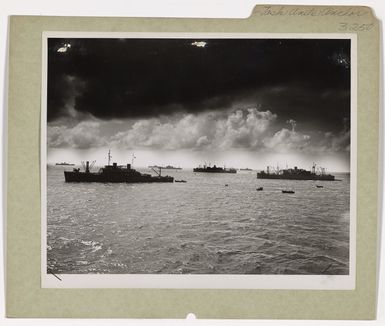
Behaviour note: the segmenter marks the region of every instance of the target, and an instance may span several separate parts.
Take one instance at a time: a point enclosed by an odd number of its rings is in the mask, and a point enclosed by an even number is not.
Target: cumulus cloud
[[[295,151],[299,150],[303,151],[307,150],[311,140],[310,136],[299,132],[294,131],[294,128],[291,130],[284,128],[277,132],[270,138],[264,139],[264,143],[267,148],[272,149],[277,152],[281,152],[283,153],[291,151]]]
[[[172,150],[181,149],[215,149],[244,148],[255,149],[263,145],[263,140],[272,122],[276,119],[276,115],[268,111],[262,111],[258,108],[250,108],[246,109],[239,109],[227,114],[220,112],[206,112],[198,115],[192,114],[185,114],[181,116],[168,118],[165,122],[158,118],[136,121],[131,128],[126,131],[117,133],[112,139],[113,145],[128,148],[151,148]]]
[[[294,133],[296,125],[296,121],[292,119],[290,119],[285,122],[289,124],[292,126],[292,130]]]
[[[346,131],[340,132],[332,141],[332,147],[333,151],[350,151],[350,131],[348,130]]]
[[[321,141],[318,148],[322,151],[337,152],[349,152],[350,150],[350,130],[345,130],[345,129],[336,134],[331,132],[325,132],[324,137]]]
[[[56,148],[63,148],[67,147],[74,148],[84,149],[101,146],[105,144],[105,139],[101,136],[100,131],[100,122],[96,121],[82,121],[73,127],[61,126],[48,126],[47,131],[47,142],[49,147]]]
[[[262,110],[260,106],[247,108],[224,111],[210,111],[197,114],[185,113],[163,116],[156,118],[130,120],[120,120],[120,124],[91,117],[79,122],[74,117],[72,122],[67,119],[61,124],[49,124],[47,130],[48,146],[52,148],[72,148],[85,149],[106,146],[124,149],[172,150],[221,151],[232,149],[245,149],[257,152],[289,153],[294,152],[310,153],[335,152],[350,152],[350,129],[347,123],[339,133],[317,131],[309,134],[300,130],[301,125],[292,119],[285,120],[292,128],[282,127],[277,119],[277,115],[268,110]]]
[[[344,118],[342,122],[343,122],[343,128],[338,132],[332,132],[330,131],[323,133],[323,136],[317,145],[318,151],[329,152],[350,152],[351,137],[350,126],[350,122],[348,118]]]

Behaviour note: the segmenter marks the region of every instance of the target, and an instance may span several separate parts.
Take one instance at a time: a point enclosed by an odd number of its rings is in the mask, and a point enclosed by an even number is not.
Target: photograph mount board
[[[200,318],[277,318],[342,319],[369,319],[375,317],[377,249],[377,191],[378,169],[377,165],[378,123],[378,23],[368,7],[323,7],[257,6],[250,18],[235,20],[207,19],[152,19],[49,17],[12,17],[10,22],[9,72],[8,187],[7,246],[7,315],[17,317],[136,317],[183,318],[188,312],[193,312]],[[43,32],[47,31],[103,32],[119,31],[123,33],[138,32],[155,33],[303,33],[306,25],[306,33],[339,34],[344,33],[357,35],[357,130],[356,245],[356,280],[354,290],[325,291],[321,290],[237,289],[184,288],[174,289],[139,288],[67,289],[49,289],[41,287],[41,233],[42,199],[39,193],[43,187],[40,181],[41,155],[40,130],[42,115],[40,110],[43,100],[41,96]],[[337,303],[345,301],[343,308]],[[221,167],[226,162],[219,162]],[[231,189],[230,182],[226,188]]]

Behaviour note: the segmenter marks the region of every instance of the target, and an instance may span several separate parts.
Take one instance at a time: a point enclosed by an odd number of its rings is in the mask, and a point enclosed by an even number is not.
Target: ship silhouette
[[[152,165],[147,167],[152,168],[164,169],[175,170],[182,170],[182,168],[180,167],[175,167],[171,165],[162,166],[156,165]]]
[[[216,173],[235,173],[237,172],[236,169],[232,168],[228,169],[220,167],[218,167],[215,165],[211,166],[207,166],[206,164],[202,166],[204,167],[199,166],[199,167],[193,169],[193,172],[197,172]]]
[[[331,181],[335,181],[335,176],[330,174],[326,174],[325,169],[320,167],[316,171],[316,164],[313,164],[311,172],[307,170],[303,169],[299,169],[296,165],[294,168],[286,169],[279,169],[279,166],[275,169],[268,166],[266,171],[262,171],[257,173],[257,178],[262,179],[276,179],[299,180],[310,180]]]
[[[72,166],[76,165],[71,163],[65,162],[61,162],[59,163],[54,164],[57,166]]]
[[[173,182],[174,178],[170,176],[161,176],[161,168],[159,172],[153,169],[156,175],[146,174],[141,173],[132,168],[131,163],[124,166],[118,166],[116,162],[110,165],[111,155],[109,150],[108,155],[108,165],[106,165],[97,172],[90,172],[95,162],[94,160],[91,164],[87,161],[84,165],[85,171],[80,171],[80,168],[69,171],[64,171],[65,181],[68,182],[91,182],[114,183],[143,183],[166,182]]]

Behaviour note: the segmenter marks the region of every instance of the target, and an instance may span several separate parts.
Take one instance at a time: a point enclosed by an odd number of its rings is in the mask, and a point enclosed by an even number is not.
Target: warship
[[[217,173],[235,173],[237,172],[236,169],[232,168],[228,169],[220,167],[217,167],[215,164],[213,167],[205,165],[202,166],[204,167],[199,166],[199,167],[193,169],[193,172],[198,172]]]
[[[110,165],[111,156],[109,150],[108,155],[108,165],[106,165],[97,172],[90,172],[95,162],[94,160],[90,165],[89,161],[83,164],[85,172],[80,171],[80,167],[71,171],[64,171],[65,182],[91,182],[114,183],[143,183],[166,182],[173,182],[174,178],[170,176],[161,176],[161,169],[157,170],[153,169],[156,175],[146,174],[141,173],[132,168],[130,163],[124,166],[118,166],[116,162]]]
[[[299,169],[296,165],[294,168],[286,169],[279,169],[279,166],[275,169],[268,166],[266,171],[262,171],[257,173],[257,178],[262,179],[275,179],[298,180],[310,180],[331,181],[335,181],[335,176],[330,174],[326,174],[325,169],[320,167],[316,171],[316,164],[313,164],[311,171],[303,169]]]

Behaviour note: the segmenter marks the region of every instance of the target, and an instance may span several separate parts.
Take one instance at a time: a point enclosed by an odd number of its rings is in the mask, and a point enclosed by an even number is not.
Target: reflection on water
[[[234,174],[208,174],[182,170],[166,171],[178,179],[185,179],[187,183],[122,184],[80,183],[65,183],[63,171],[69,167],[49,167],[47,171],[48,183],[47,233],[48,266],[54,273],[136,273],[152,273],[173,274],[184,273],[207,274],[349,274],[349,174],[335,174],[339,182],[273,180],[261,180],[256,178],[256,173],[247,171]],[[295,190],[295,194],[282,194],[281,190],[288,188]],[[322,184],[324,188],[317,188],[315,184]],[[264,191],[255,191],[260,185]]]

